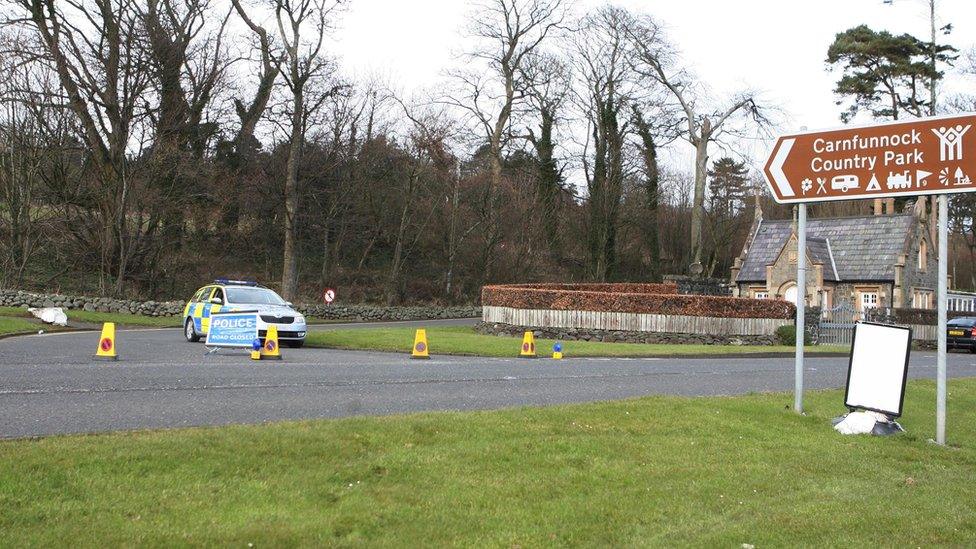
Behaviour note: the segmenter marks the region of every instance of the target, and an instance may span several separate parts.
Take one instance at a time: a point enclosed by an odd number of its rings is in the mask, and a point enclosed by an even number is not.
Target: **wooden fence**
[[[745,318],[725,318],[677,315],[537,309],[523,309],[494,306],[483,306],[483,321],[489,323],[500,323],[518,326],[549,328],[581,328],[585,329],[721,335],[764,336],[773,335],[780,326],[793,324],[793,319]]]

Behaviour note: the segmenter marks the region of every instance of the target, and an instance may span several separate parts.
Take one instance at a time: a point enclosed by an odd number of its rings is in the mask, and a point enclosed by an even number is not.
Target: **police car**
[[[292,304],[285,301],[275,292],[254,282],[218,279],[214,283],[199,289],[187,304],[183,311],[184,323],[184,335],[187,341],[196,342],[205,337],[209,329],[211,315],[220,311],[257,311],[259,337],[264,338],[269,325],[274,324],[277,329],[280,344],[295,348],[301,347],[304,343],[307,329],[305,317],[292,308]]]

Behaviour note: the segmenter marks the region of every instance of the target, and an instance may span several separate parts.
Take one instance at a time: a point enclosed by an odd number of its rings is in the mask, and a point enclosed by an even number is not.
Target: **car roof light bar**
[[[256,281],[252,281],[232,280],[225,278],[219,278],[214,280],[214,283],[218,284],[229,285],[240,285],[244,286],[257,287],[258,285]]]

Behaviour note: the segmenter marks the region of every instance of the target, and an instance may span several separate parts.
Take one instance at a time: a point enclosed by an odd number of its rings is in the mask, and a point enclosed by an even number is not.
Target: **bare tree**
[[[282,52],[274,50],[270,33],[263,27],[255,23],[239,0],[232,0],[234,9],[252,32],[257,40],[257,48],[260,54],[261,61],[258,76],[258,81],[251,100],[246,103],[241,99],[235,97],[234,102],[236,113],[240,121],[240,127],[236,133],[233,141],[236,154],[242,155],[245,150],[251,148],[256,128],[270,100],[282,61]]]
[[[587,237],[590,277],[603,282],[612,276],[616,263],[616,245],[620,207],[626,174],[625,157],[625,142],[631,130],[630,105],[635,95],[633,74],[630,68],[625,30],[632,15],[618,7],[603,7],[585,17],[574,37],[576,72],[581,83],[578,103],[587,121],[590,142],[583,154],[583,166],[587,181],[587,207],[589,212]]]
[[[181,151],[191,152],[196,159],[202,157],[208,138],[215,133],[215,127],[202,125],[203,119],[229,64],[222,45],[226,23],[231,12],[227,12],[213,29],[208,28],[208,21],[215,16],[208,0],[146,0],[144,7],[136,3],[147,37],[149,58],[153,68],[158,102],[154,148],[161,149],[160,155]]]
[[[330,64],[321,54],[324,39],[329,28],[330,18],[340,6],[340,0],[272,0],[279,35],[285,51],[285,59],[280,71],[290,94],[290,118],[288,148],[288,157],[285,182],[285,232],[281,289],[283,298],[290,300],[296,298],[298,286],[298,267],[297,230],[300,190],[298,177],[307,120],[338,87],[330,90],[320,89],[315,97],[307,97],[306,93],[310,80],[323,78],[328,72]]]
[[[535,198],[542,220],[543,231],[550,256],[557,261],[563,256],[558,227],[558,209],[563,189],[563,167],[559,165],[555,135],[557,124],[563,120],[563,111],[570,96],[571,82],[570,70],[562,60],[551,54],[542,53],[529,56],[526,69],[528,108],[522,116],[532,119],[536,124],[526,126],[527,139],[534,149],[537,165]]]
[[[676,61],[673,47],[666,43],[657,24],[648,17],[643,17],[627,29],[635,55],[635,70],[668,90],[683,111],[685,127],[682,137],[695,147],[695,178],[691,228],[691,261],[690,272],[697,275],[702,273],[702,228],[705,212],[705,191],[708,166],[708,152],[710,144],[717,141],[726,133],[735,132],[731,120],[734,116],[745,115],[761,129],[767,128],[772,124],[757,102],[755,93],[743,92],[736,95],[724,106],[714,109],[703,106],[704,101],[691,75],[686,71],[674,68]]]
[[[138,15],[132,3],[122,0],[86,0],[60,3],[53,0],[18,0],[17,4],[26,14],[20,21],[32,29],[40,45],[38,62],[50,63],[57,75],[68,104],[77,118],[95,170],[94,176],[100,187],[96,193],[98,213],[101,219],[100,260],[101,285],[104,293],[109,284],[108,277],[114,277],[113,293],[121,295],[127,275],[129,248],[127,214],[131,199],[126,170],[126,152],[136,124],[145,113],[141,109],[142,99],[151,78],[144,53],[139,46]]]
[[[567,16],[567,9],[562,0],[485,0],[471,25],[470,32],[479,42],[479,47],[467,55],[478,67],[452,72],[460,90],[446,98],[447,102],[460,108],[470,114],[487,148],[490,167],[490,181],[483,198],[484,265],[481,271],[485,278],[490,278],[494,257],[494,249],[502,239],[497,218],[497,193],[502,184],[503,154],[512,137],[510,119],[517,104],[524,100],[527,90],[524,71],[527,58],[540,48],[544,40],[561,27]]]

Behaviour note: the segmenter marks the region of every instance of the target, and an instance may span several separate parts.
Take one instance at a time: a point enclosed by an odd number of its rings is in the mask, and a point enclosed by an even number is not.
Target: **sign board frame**
[[[910,359],[913,331],[910,327],[868,322],[860,322],[855,325],[851,348],[844,401],[847,408],[852,410],[857,409],[867,410],[885,414],[894,418],[900,417],[903,411],[905,391],[908,375],[908,370]],[[867,406],[861,403],[851,402],[851,381],[854,376],[854,369],[860,365],[855,364],[855,358],[861,361],[858,345],[857,335],[862,326],[882,327],[893,332],[907,332],[907,337],[901,371],[899,402],[896,410],[888,410],[881,407]],[[898,348],[893,350],[898,353]]]
[[[857,132],[899,127],[895,135],[919,135],[927,140],[916,147],[930,147],[926,152],[931,153],[932,129],[941,123],[955,121],[964,131],[952,145],[962,149],[963,143],[976,141],[976,113],[967,112],[948,115],[847,126],[842,126],[813,130],[807,130],[779,136],[776,141],[763,168],[763,175],[776,202],[786,204],[816,203],[843,200],[854,200],[953,194],[963,192],[976,192],[976,155],[970,154],[969,159],[964,161],[961,154],[959,158],[942,159],[942,137],[934,134],[939,143],[939,160],[911,161],[891,166],[869,168],[873,175],[885,172],[910,172],[918,178],[917,166],[924,164],[930,168],[934,163],[941,166],[948,163],[961,169],[963,164],[968,164],[966,177],[972,176],[974,182],[964,185],[941,183],[939,170],[921,170],[924,174],[925,185],[913,180],[907,181],[908,186],[895,190],[883,190],[850,194],[819,193],[822,183],[818,182],[810,190],[810,194],[797,193],[793,184],[802,184],[803,179],[796,176],[788,178],[786,174],[788,164],[792,173],[791,153],[798,141],[808,141],[816,136],[849,135],[853,138],[869,139]],[[819,153],[833,158],[856,155],[861,151],[857,149]],[[884,149],[873,147],[875,156],[883,156]],[[826,185],[833,186],[832,176],[825,174]],[[813,184],[816,174],[808,173],[807,179]],[[976,147],[970,146],[966,151],[972,153],[976,152]],[[915,126],[925,126],[924,131],[917,130]],[[866,190],[870,182],[863,181]],[[793,195],[787,197],[784,189]]]
[[[211,323],[207,333],[207,337],[205,341],[205,346],[209,348],[251,348],[253,344],[254,339],[258,339],[259,335],[258,322],[258,310],[247,310],[245,311],[221,311],[211,314]],[[214,332],[214,328],[213,321],[214,317],[227,316],[231,315],[246,316],[253,318],[254,329],[253,336],[246,343],[242,342],[238,344],[211,342],[211,337]]]

